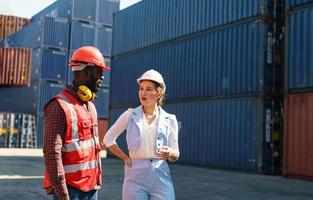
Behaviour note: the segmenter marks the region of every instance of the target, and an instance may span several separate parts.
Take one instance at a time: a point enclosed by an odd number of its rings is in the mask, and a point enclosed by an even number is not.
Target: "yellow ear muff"
[[[86,101],[91,101],[95,99],[96,95],[95,93],[91,92],[91,91],[87,86],[83,85],[79,86],[79,87],[77,91],[77,94],[80,98],[81,100]]]

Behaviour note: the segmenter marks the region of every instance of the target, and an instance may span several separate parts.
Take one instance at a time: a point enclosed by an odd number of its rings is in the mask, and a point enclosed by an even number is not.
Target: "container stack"
[[[110,66],[111,55],[110,52],[111,47],[112,19],[113,13],[119,9],[119,1],[115,0],[58,0],[32,17],[31,23],[22,29],[6,38],[1,42],[2,46],[24,48],[32,48],[32,59],[31,82],[30,87],[20,88],[1,88],[0,92],[7,95],[0,98],[1,103],[0,107],[0,111],[30,113],[36,115],[37,126],[37,147],[42,147],[43,131],[43,116],[44,106],[50,99],[61,91],[67,84],[71,84],[72,80],[71,72],[68,66],[68,61],[76,49],[82,46],[89,45],[98,47],[106,58],[106,64]],[[108,113],[109,89],[109,73],[105,71],[105,83],[98,93],[95,102],[98,112],[98,117],[100,117],[104,124],[107,123]]]
[[[5,113],[0,112],[0,148],[35,148],[36,146],[35,116],[30,114]]]
[[[313,163],[312,159],[313,153],[313,139],[312,135],[313,123],[312,125],[313,116],[311,111],[313,103],[313,57],[313,40],[312,36],[313,32],[313,0],[286,0],[286,25],[285,48],[285,80],[284,125],[284,157],[283,174],[289,176],[300,177],[309,179],[313,179]]]
[[[273,20],[280,4],[269,1],[210,1],[204,0],[194,1],[190,0],[180,1],[145,0],[115,14],[113,32],[113,51],[111,77],[110,124],[114,123],[118,116],[129,107],[139,106],[137,78],[145,71],[152,68],[160,72],[163,76],[167,86],[165,110],[176,115],[180,126],[179,140],[181,156],[178,162],[215,167],[257,171],[263,173],[280,173],[280,123],[280,103],[279,99],[280,87],[279,76],[277,68],[275,40],[277,35]],[[126,142],[124,138],[120,138],[118,144],[126,151]]]
[[[29,19],[25,18],[18,17],[14,16],[9,16],[0,14],[0,40],[2,40],[9,36],[10,35],[16,32],[28,24],[30,21]]]

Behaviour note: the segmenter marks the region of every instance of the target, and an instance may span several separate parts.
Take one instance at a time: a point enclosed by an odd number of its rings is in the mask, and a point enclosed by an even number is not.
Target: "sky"
[[[0,0],[0,14],[7,15],[12,15],[22,17],[29,18],[38,12],[52,3],[56,1],[54,0]],[[123,9],[141,0],[120,0],[120,9]]]

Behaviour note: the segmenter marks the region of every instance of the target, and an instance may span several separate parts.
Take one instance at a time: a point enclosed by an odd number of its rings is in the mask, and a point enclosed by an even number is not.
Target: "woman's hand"
[[[124,165],[127,165],[130,169],[132,167],[132,163],[130,158],[128,157],[126,157],[122,160],[124,161]]]
[[[176,159],[175,153],[171,148],[167,146],[163,146],[158,153],[157,151],[156,153],[157,157],[162,160],[168,160],[166,159],[170,160],[168,161],[177,160],[172,158],[175,157]]]

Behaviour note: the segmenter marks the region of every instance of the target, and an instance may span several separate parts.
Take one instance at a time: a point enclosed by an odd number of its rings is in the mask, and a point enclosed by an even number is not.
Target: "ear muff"
[[[79,86],[79,87],[77,91],[77,94],[80,98],[81,100],[86,101],[91,101],[95,99],[96,98],[96,94],[92,92],[91,91],[87,86],[83,85]]]

